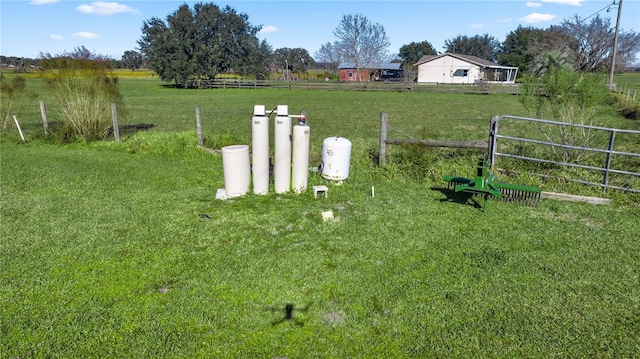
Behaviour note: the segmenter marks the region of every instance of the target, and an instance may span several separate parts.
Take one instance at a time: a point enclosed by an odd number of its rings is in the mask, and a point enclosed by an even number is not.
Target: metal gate
[[[614,189],[632,192],[640,193],[640,153],[633,152],[624,149],[616,150],[616,135],[632,136],[627,138],[626,145],[631,144],[632,150],[637,149],[640,142],[640,131],[608,128],[581,124],[576,124],[515,116],[504,115],[492,117],[489,144],[489,150],[491,165],[495,167],[498,157],[512,158],[527,161],[581,169],[602,174],[602,181],[598,182],[581,178],[562,177],[567,180],[588,185],[601,187],[604,193],[607,189]],[[543,126],[550,132],[560,133],[570,128],[574,131],[579,131],[583,133],[595,133],[594,138],[601,137],[602,147],[582,143],[578,144],[563,141],[557,142],[550,135],[545,138],[535,138],[534,134],[540,135]],[[589,163],[582,163],[578,160],[570,161],[565,158],[557,158],[548,154],[555,153],[557,149],[566,153],[573,151],[580,153],[589,153],[602,155],[602,159],[597,158]],[[524,123],[534,124],[528,134],[520,135],[510,135],[508,129],[503,130],[506,134],[500,132],[501,123],[515,121],[520,125]],[[522,149],[525,145],[546,147],[551,150],[531,154]],[[611,175],[620,175],[627,178],[634,178],[630,181],[624,181],[624,185],[610,183]]]

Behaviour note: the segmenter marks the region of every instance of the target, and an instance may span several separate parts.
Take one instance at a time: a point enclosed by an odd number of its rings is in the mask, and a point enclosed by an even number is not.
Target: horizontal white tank
[[[351,142],[347,139],[339,137],[328,137],[323,142],[322,153],[321,176],[328,180],[340,181],[348,178],[350,166],[350,158],[352,146]]]
[[[249,145],[233,145],[224,147],[221,149],[224,175],[225,189],[225,195],[228,197],[236,197],[245,195],[249,190],[251,173],[250,164]]]

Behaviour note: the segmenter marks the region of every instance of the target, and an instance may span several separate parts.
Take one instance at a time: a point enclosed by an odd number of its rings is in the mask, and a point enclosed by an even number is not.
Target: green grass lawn
[[[614,75],[614,81],[620,91],[621,87],[625,94],[630,90],[630,94],[632,97],[635,91],[640,91],[640,72],[631,73],[619,74]],[[636,99],[640,100],[640,94],[636,94]]]
[[[2,142],[2,194],[1,347],[4,357],[197,357],[413,357],[436,356],[480,357],[601,356],[631,357],[639,352],[639,211],[635,208],[544,201],[535,209],[492,201],[484,214],[475,206],[446,201],[438,183],[410,181],[392,171],[373,167],[362,149],[355,150],[351,177],[341,186],[330,185],[329,198],[314,199],[312,193],[254,196],[226,201],[214,200],[216,188],[224,187],[220,157],[192,147],[175,154],[130,153],[126,145],[106,144],[87,146],[16,145]],[[320,212],[333,210],[336,220],[323,223]],[[277,321],[285,317],[285,305],[293,304],[292,320]],[[325,184],[314,173],[309,184]]]
[[[600,206],[547,200],[532,208],[491,200],[484,214],[477,206],[450,201],[439,178],[444,174],[472,175],[477,153],[427,151],[433,162],[412,167],[410,149],[394,148],[389,165],[381,169],[373,163],[380,111],[389,111],[390,125],[399,136],[451,139],[485,139],[490,114],[523,112],[514,96],[416,93],[348,93],[333,91],[241,90],[177,90],[159,86],[156,80],[130,79],[123,88],[129,113],[122,121],[126,124],[154,123],[152,131],[125,134],[122,142],[58,145],[39,140],[41,125],[37,106],[19,105],[28,143],[22,144],[14,129],[4,130],[0,139],[0,352],[3,358],[50,357],[95,357],[338,358],[513,357],[635,357],[640,351],[640,209],[634,197],[616,196],[613,204]],[[312,130],[311,166],[317,164],[322,138],[338,134],[354,141],[350,177],[339,187],[310,172],[309,185],[328,184],[328,198],[314,198],[312,193],[253,195],[226,201],[215,200],[216,189],[224,187],[221,156],[196,148],[195,106],[201,106],[209,145],[249,140],[252,105],[288,104],[293,112],[306,108]],[[604,120],[617,125],[628,124],[610,112]],[[332,211],[336,219],[323,222],[321,212]]]

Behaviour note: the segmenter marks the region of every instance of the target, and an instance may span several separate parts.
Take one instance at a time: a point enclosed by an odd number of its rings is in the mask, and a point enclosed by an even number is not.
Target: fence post
[[[48,135],[49,128],[48,121],[45,104],[43,100],[41,100],[39,101],[40,105],[40,109],[43,123],[44,133],[46,135]]]
[[[198,145],[200,146],[204,146],[203,129],[202,131],[201,115],[200,108],[198,105],[195,110],[196,112],[197,133],[198,139]]]
[[[604,194],[606,191],[608,184],[608,180],[611,161],[611,155],[613,150],[616,131],[612,130],[611,133],[609,141],[607,154],[606,157],[605,170],[604,174],[603,183],[602,193]]]
[[[489,149],[488,157],[490,161],[490,166],[494,167],[496,149],[497,141],[496,143],[497,126],[499,115],[492,115],[490,119],[490,127],[489,136],[488,151]]]
[[[386,142],[387,138],[387,112],[381,112],[380,117],[380,126],[379,149],[379,156],[378,160],[379,162],[379,166],[384,167],[386,164],[386,160],[387,146]]]
[[[115,103],[111,103],[112,114],[114,133],[114,137],[116,142],[120,142],[120,138],[118,121],[116,104]]]
[[[13,118],[18,130],[20,135],[23,142],[26,142],[24,135],[22,131],[18,120],[16,116],[14,115],[13,114]]]

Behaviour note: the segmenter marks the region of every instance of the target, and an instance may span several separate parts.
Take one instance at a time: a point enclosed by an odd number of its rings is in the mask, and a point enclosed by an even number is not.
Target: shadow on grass
[[[76,136],[64,121],[52,121],[48,123],[48,131],[49,133],[48,138],[61,143],[65,143],[72,142]],[[123,125],[119,126],[119,132],[121,136],[134,134],[141,131],[145,131],[154,128],[154,124],[141,123],[139,124]],[[114,130],[113,126],[108,126],[99,137],[103,139],[113,138],[114,134]],[[47,138],[46,134],[44,138]]]
[[[271,325],[274,326],[278,325],[287,321],[293,322],[297,326],[304,326],[304,322],[301,321],[294,317],[294,311],[304,312],[308,311],[311,304],[301,308],[297,308],[294,304],[287,303],[284,308],[270,307],[269,310],[276,312],[283,312],[284,316],[281,318],[271,322]]]
[[[152,124],[147,124],[143,123],[141,124],[136,124],[120,126],[119,130],[121,135],[124,134],[133,134],[142,131],[148,130],[154,127],[156,125]],[[113,131],[113,128],[111,128],[111,131]]]
[[[455,192],[454,190],[442,187],[432,187],[431,190],[440,192],[447,197],[439,200],[441,202],[453,202],[465,205],[470,205],[477,209],[483,210],[482,204],[475,198],[473,193],[463,192]]]

